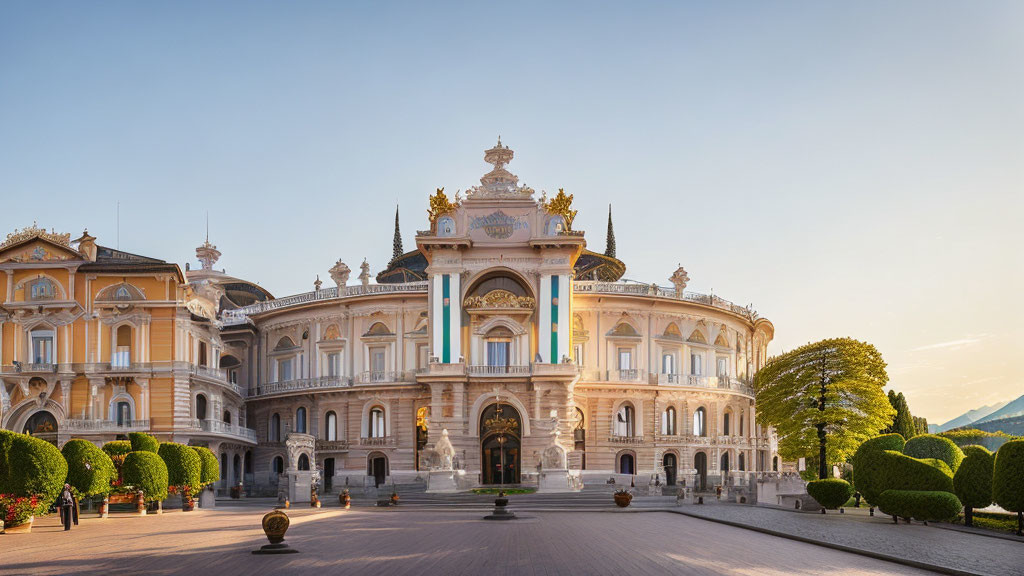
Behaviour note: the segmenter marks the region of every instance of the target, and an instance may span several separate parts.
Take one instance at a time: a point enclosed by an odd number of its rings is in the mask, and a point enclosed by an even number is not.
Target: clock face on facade
[[[440,237],[450,237],[455,235],[455,224],[454,219],[448,216],[443,216],[437,220],[437,235]]]

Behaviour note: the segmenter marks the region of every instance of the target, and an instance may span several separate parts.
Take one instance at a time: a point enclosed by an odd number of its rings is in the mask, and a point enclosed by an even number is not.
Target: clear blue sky
[[[679,262],[691,272],[692,288],[754,305],[777,325],[776,352],[819,338],[847,335],[874,342],[888,358],[893,387],[907,393],[913,411],[939,421],[981,404],[1024,394],[1016,361],[1024,352],[1021,214],[1024,210],[1024,2],[838,2],[834,3],[509,3],[500,4],[256,2],[6,2],[0,5],[0,227],[8,231],[33,222],[77,235],[85,226],[107,246],[116,244],[114,204],[121,201],[120,248],[184,263],[203,239],[204,213],[210,210],[211,240],[225,253],[219,265],[280,295],[303,291],[339,257],[355,269],[365,256],[376,274],[390,257],[394,204],[400,203],[406,248],[425,223],[426,198],[435,188],[466,189],[486,171],[481,152],[500,135],[517,153],[510,168],[536,190],[573,192],[592,249],[603,250],[607,204],[614,204],[618,249],[632,278],[663,283]]]

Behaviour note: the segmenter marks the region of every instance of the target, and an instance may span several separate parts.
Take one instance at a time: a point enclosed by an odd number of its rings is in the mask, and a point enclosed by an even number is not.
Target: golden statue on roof
[[[543,197],[540,203],[541,207],[551,214],[562,216],[565,222],[566,230],[571,232],[572,228],[572,223],[578,211],[571,209],[573,198],[572,194],[568,195],[564,193],[564,189],[560,188],[558,194],[550,201]]]
[[[428,216],[431,224],[435,223],[438,217],[455,211],[461,205],[460,201],[456,195],[455,203],[450,201],[444,192],[444,187],[436,189],[436,194],[430,196],[429,201]]]

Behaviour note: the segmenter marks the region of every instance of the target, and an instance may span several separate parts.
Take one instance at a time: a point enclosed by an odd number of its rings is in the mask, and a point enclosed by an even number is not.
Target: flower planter
[[[614,494],[614,501],[617,506],[625,508],[629,506],[631,502],[632,498],[632,494],[625,492],[618,492]]]
[[[183,498],[182,503],[182,510],[185,512],[189,512],[194,511],[195,503],[194,499],[190,498]]]
[[[393,493],[390,498],[391,505],[397,505],[399,501],[399,496],[395,493]]]
[[[351,497],[348,490],[344,490],[339,496],[339,504],[346,509],[350,509],[351,505]]]
[[[235,499],[240,499],[242,494],[243,486],[232,486],[230,489],[230,498]]]
[[[29,521],[18,525],[12,526],[4,526],[3,533],[6,534],[17,534],[30,533],[33,523],[34,517],[30,517]]]

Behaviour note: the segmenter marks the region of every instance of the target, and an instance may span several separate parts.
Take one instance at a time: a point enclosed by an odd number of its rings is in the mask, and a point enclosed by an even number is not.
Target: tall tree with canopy
[[[861,443],[889,426],[897,412],[889,403],[883,388],[888,380],[882,356],[873,345],[848,338],[838,338],[811,343],[771,359],[757,374],[754,381],[758,410],[757,419],[762,425],[774,427],[778,435],[780,455],[788,460],[817,455],[819,479],[828,478],[829,463],[845,461]]]

